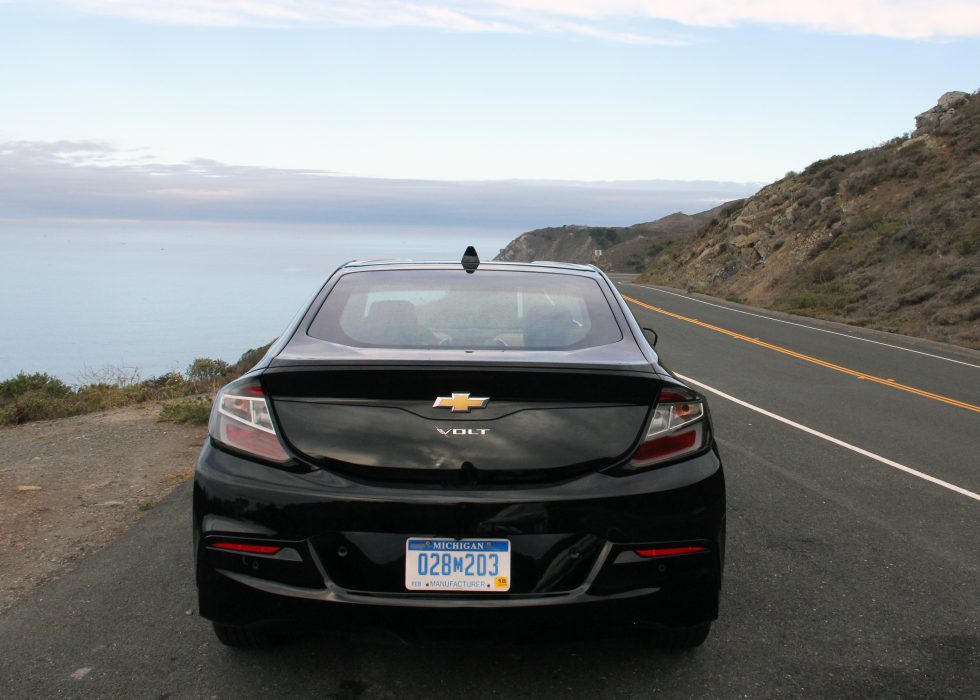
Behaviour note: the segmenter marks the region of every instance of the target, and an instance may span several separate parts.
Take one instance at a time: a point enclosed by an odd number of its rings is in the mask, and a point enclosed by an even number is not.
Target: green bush
[[[172,403],[166,404],[162,407],[158,416],[159,420],[177,423],[190,423],[196,425],[206,425],[209,420],[212,405],[212,401],[204,397],[195,397]]]
[[[822,284],[833,281],[838,275],[838,269],[828,260],[821,260],[810,265],[806,268],[801,277],[806,283]]]
[[[227,362],[210,358],[196,358],[187,369],[187,377],[191,382],[202,383],[215,382],[224,376],[229,371],[230,366]]]
[[[155,395],[159,395],[163,398],[175,398],[184,395],[188,393],[187,381],[179,374],[175,372],[170,372],[153,378],[142,381],[140,385],[144,390]]]
[[[61,381],[44,373],[26,374],[22,372],[12,378],[0,383],[0,424],[17,424],[32,420],[44,419],[73,414],[79,412],[75,405],[73,389]]]
[[[137,404],[147,401],[166,401],[203,393],[212,393],[217,387],[234,379],[253,367],[269,349],[270,344],[246,351],[234,365],[213,358],[198,358],[189,366],[186,377],[174,372],[141,381],[137,372],[112,368],[87,374],[89,383],[79,387],[73,387],[52,376],[42,373],[26,374],[22,372],[14,377],[0,382],[0,425],[20,424],[28,421],[65,417]],[[166,406],[167,417],[163,419],[179,422],[206,423],[211,401],[199,398]]]
[[[838,281],[819,284],[814,284],[810,287],[776,300],[775,307],[781,310],[804,315],[823,314],[834,312],[840,312],[851,299],[853,292],[848,286]]]
[[[67,415],[73,415],[71,404],[65,403],[66,413],[55,409],[59,406],[58,400],[53,400],[33,392],[26,392],[13,401],[0,406],[0,424],[18,424],[33,420],[39,420]]]
[[[235,377],[239,376],[249,370],[261,360],[270,347],[272,343],[270,343],[260,347],[247,350],[231,368],[234,373]]]
[[[21,371],[13,378],[0,382],[0,399],[11,399],[28,394],[34,394],[56,398],[63,398],[72,392],[71,388],[60,380],[43,373],[26,374]]]

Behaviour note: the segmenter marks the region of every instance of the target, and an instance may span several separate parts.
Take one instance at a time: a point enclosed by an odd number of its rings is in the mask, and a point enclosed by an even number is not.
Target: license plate
[[[405,585],[408,590],[421,591],[505,592],[510,589],[510,566],[511,542],[505,539],[462,539],[413,537],[406,541]]]

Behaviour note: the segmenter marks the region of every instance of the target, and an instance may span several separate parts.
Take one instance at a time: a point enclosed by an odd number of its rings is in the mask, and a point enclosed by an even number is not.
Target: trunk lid
[[[260,379],[272,406],[282,439],[314,464],[368,478],[469,484],[520,481],[552,481],[619,462],[631,455],[646,425],[648,414],[660,391],[661,381],[655,373],[591,368],[387,366],[281,367],[266,371]]]

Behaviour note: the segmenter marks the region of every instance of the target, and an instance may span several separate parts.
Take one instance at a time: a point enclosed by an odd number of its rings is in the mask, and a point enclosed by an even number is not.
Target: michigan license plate
[[[505,592],[510,589],[510,566],[511,542],[505,539],[462,539],[417,537],[406,540],[406,556],[405,585],[408,590],[421,591]]]

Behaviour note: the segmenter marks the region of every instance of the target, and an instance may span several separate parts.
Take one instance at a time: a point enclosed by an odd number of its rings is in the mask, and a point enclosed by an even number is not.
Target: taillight
[[[276,462],[285,462],[290,458],[282,447],[271,419],[269,407],[261,387],[256,379],[240,379],[222,388],[216,397],[210,418],[209,433],[214,440],[230,448]]]
[[[247,554],[274,555],[279,552],[282,548],[281,546],[252,544],[235,542],[217,542],[208,544],[208,546],[228,551],[239,552]]]
[[[646,436],[631,458],[628,467],[633,468],[641,468],[676,459],[696,452],[702,449],[706,437],[704,420],[705,414],[703,401],[688,391],[676,386],[663,390],[647,429]]]
[[[645,558],[654,558],[696,553],[707,551],[705,547],[701,546],[683,546],[679,547],[647,548],[633,550],[638,555]]]

